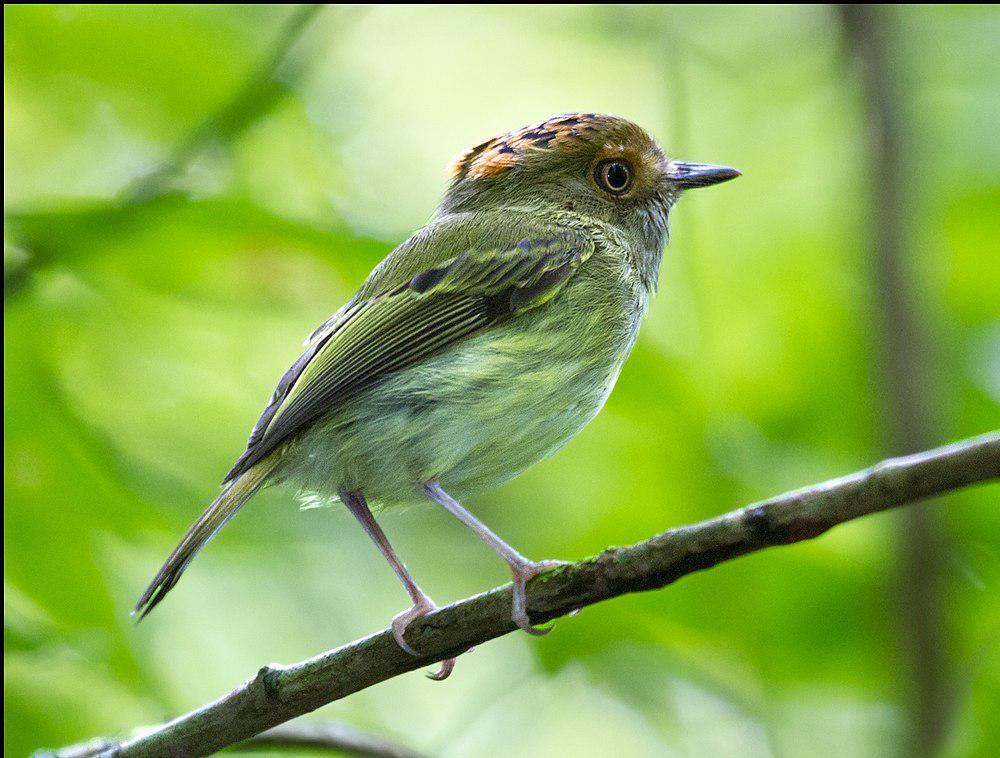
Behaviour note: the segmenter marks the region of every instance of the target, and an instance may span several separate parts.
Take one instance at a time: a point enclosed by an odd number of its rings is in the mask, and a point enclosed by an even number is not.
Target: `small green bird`
[[[369,504],[385,507],[430,498],[455,515],[506,561],[513,575],[513,621],[533,634],[548,631],[531,626],[526,607],[526,582],[554,563],[530,561],[498,537],[453,498],[504,483],[560,448],[599,413],[633,345],[657,277],[671,207],[683,190],[720,183],[740,175],[734,168],[669,160],[652,138],[634,123],[609,115],[583,113],[559,116],[485,141],[456,159],[449,188],[431,221],[388,255],[371,273],[351,300],[309,336],[305,352],[284,375],[249,438],[248,447],[226,476],[223,491],[189,530],[138,601],[135,612],[144,618],[172,589],[191,560],[253,494],[269,484],[287,483],[311,495],[341,501],[354,515],[397,573],[414,605],[392,620],[393,635],[404,650],[416,654],[404,638],[408,623],[436,608],[410,575],[372,515]],[[446,676],[454,662],[448,661],[438,676]]]

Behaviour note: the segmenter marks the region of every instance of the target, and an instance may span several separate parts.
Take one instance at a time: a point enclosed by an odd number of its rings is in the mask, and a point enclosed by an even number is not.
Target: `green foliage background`
[[[444,187],[450,157],[493,133],[566,111],[612,111],[645,125],[678,157],[738,166],[743,179],[685,197],[676,211],[658,294],[638,346],[604,412],[567,448],[504,488],[468,504],[530,557],[580,557],[782,491],[861,468],[886,454],[884,409],[871,281],[863,103],[833,9],[821,7],[463,7],[325,8],[310,21],[271,82],[201,134],[213,138],[149,201],[118,203],[117,196],[179,148],[250,80],[281,39],[295,6],[4,6],[5,378],[5,753],[13,755],[157,722],[219,696],[268,661],[295,661],[382,627],[406,600],[395,579],[346,512],[298,510],[289,492],[269,492],[255,501],[205,550],[163,607],[137,628],[127,613],[154,570],[210,498],[277,380],[311,328],[339,306],[387,251],[427,218]],[[822,539],[729,563],[667,589],[589,608],[542,640],[512,635],[466,655],[446,685],[412,674],[367,690],[317,714],[391,736],[435,755],[872,756],[894,751],[912,730],[908,628],[900,609],[900,517],[886,514],[843,527]],[[903,94],[908,163],[908,253],[918,314],[930,335],[934,438],[942,442],[998,427],[1000,399],[1000,12],[994,7],[910,8],[893,11],[894,74]],[[1000,753],[1000,517],[996,486],[953,496],[933,513],[944,550],[941,609],[952,718],[943,750],[949,757]],[[384,514],[383,523],[421,583],[441,603],[504,581],[502,565],[455,522],[431,508]]]

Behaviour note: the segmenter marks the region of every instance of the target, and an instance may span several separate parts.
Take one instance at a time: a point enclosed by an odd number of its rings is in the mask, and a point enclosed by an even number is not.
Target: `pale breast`
[[[294,447],[309,454],[293,467],[290,478],[305,489],[322,491],[343,486],[363,491],[369,499],[391,504],[419,499],[419,483],[436,480],[457,497],[507,481],[560,448],[589,422],[603,406],[634,343],[647,298],[643,288],[626,284],[607,289],[608,280],[620,285],[623,279],[611,276],[599,259],[592,271],[581,271],[554,302],[463,342],[391,377],[338,409],[302,435]]]

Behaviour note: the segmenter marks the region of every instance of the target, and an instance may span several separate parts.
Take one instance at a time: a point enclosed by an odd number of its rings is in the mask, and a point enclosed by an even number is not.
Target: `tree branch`
[[[226,101],[200,121],[164,159],[126,184],[114,199],[109,201],[98,200],[69,208],[65,213],[71,215],[83,213],[109,214],[149,202],[168,192],[172,181],[186,169],[191,161],[213,146],[230,144],[292,92],[312,62],[312,52],[302,50],[301,40],[311,23],[327,6],[323,4],[305,4],[291,12],[268,54],[249,72],[245,81]],[[12,223],[16,245],[5,244],[4,271],[4,293],[11,295],[23,290],[33,271],[51,264],[54,259],[53,249],[23,232],[20,222],[35,215],[30,209],[10,209],[4,208],[5,225]],[[365,9],[355,5],[336,9],[342,19],[355,17]],[[37,213],[44,216],[63,215],[47,209]]]
[[[335,752],[340,755],[362,758],[419,758],[421,754],[382,738],[339,723],[307,720],[301,720],[294,723],[285,723],[263,732],[235,746],[235,750],[250,752],[261,750],[290,749],[299,750],[303,748]],[[105,738],[98,738],[58,749],[54,751],[42,750],[35,752],[31,758],[96,758],[114,756],[122,742]],[[136,739],[149,732],[151,728],[140,728],[133,731]]]
[[[419,754],[409,749],[339,723],[312,721],[300,721],[278,725],[237,746],[242,751],[269,750],[276,748],[314,748],[324,750],[335,750],[341,754],[363,758],[419,758]]]
[[[529,583],[528,606],[532,623],[542,623],[580,608],[630,592],[658,589],[692,573],[762,549],[817,537],[836,525],[875,512],[884,511],[951,490],[1000,478],[1000,430],[969,440],[906,457],[887,460],[867,470],[775,497],[694,525],[672,529],[630,547],[607,549],[601,555],[550,570]],[[109,749],[115,758],[209,754],[375,684],[459,654],[516,629],[511,617],[511,586],[506,585],[450,605],[414,622],[408,632],[409,643],[424,655],[414,658],[400,649],[387,629],[292,666],[264,665],[254,677],[221,699]]]
[[[292,12],[269,54],[252,71],[244,84],[232,97],[196,127],[166,160],[149,173],[134,180],[120,193],[119,202],[125,205],[144,202],[161,193],[169,181],[210,144],[230,141],[289,92],[303,71],[304,63],[290,54],[307,26],[325,6],[321,4],[305,4]]]

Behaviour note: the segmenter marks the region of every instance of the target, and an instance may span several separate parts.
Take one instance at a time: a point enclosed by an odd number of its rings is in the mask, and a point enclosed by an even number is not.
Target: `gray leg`
[[[362,494],[341,491],[340,495],[341,499],[382,553],[404,586],[413,604],[411,608],[394,617],[391,626],[396,641],[403,650],[412,655],[419,657],[419,653],[406,642],[404,636],[407,626],[414,620],[436,609],[436,605],[419,587],[393,549],[385,534],[374,518]],[[434,679],[440,680],[446,678],[454,668],[455,658],[444,660],[439,671],[428,676]]]
[[[540,635],[548,633],[552,627],[539,628],[531,625],[526,609],[526,583],[535,576],[554,566],[563,565],[562,561],[546,561],[536,562],[529,560],[509,545],[450,496],[435,482],[424,484],[423,490],[432,499],[441,505],[470,529],[508,564],[512,573],[514,586],[512,618],[518,627],[531,634]]]

